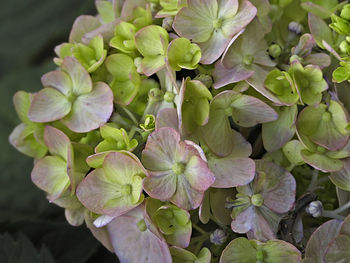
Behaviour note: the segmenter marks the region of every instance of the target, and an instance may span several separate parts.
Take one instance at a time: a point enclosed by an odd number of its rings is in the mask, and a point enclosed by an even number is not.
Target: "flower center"
[[[255,206],[259,207],[262,206],[263,202],[264,202],[263,198],[261,194],[254,194],[251,198],[251,203]]]
[[[132,186],[130,184],[126,184],[126,185],[121,186],[120,193],[121,191],[122,195],[130,195],[132,191]]]
[[[172,171],[173,171],[175,175],[179,175],[183,173],[185,170],[185,165],[183,163],[177,162],[179,163],[175,163],[172,167]]]
[[[142,232],[146,231],[147,227],[145,223],[144,219],[142,219],[138,221],[137,226],[141,232]]]
[[[254,57],[252,55],[248,54],[244,55],[243,59],[243,63],[246,65],[251,65],[254,61]]]
[[[220,19],[215,19],[213,22],[213,26],[215,29],[219,29],[222,25],[222,20]]]

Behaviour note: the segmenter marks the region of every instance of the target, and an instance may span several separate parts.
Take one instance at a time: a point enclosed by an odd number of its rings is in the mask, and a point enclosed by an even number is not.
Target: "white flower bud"
[[[227,237],[225,233],[222,229],[216,229],[215,231],[211,233],[210,238],[211,243],[215,244],[216,245],[221,245],[226,241]]]
[[[323,211],[323,206],[321,202],[317,200],[310,203],[305,209],[307,213],[312,215],[312,216],[316,218],[321,216]]]

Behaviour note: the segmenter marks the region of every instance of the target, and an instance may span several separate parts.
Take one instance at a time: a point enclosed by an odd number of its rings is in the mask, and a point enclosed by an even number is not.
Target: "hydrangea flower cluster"
[[[79,16],[74,23],[68,41],[55,47],[57,69],[42,76],[42,89],[34,94],[19,90],[14,96],[15,108],[22,123],[15,128],[9,139],[15,149],[35,159],[31,176],[33,183],[45,192],[49,201],[65,209],[66,220],[73,226],[86,225],[94,236],[123,263],[219,262],[224,263],[256,262],[277,263],[350,262],[350,89],[350,4],[334,0],[96,0],[97,16]]]

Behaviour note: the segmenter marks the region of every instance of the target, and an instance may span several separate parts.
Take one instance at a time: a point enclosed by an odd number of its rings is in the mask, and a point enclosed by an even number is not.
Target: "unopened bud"
[[[216,229],[215,231],[210,234],[210,239],[211,243],[215,244],[216,245],[221,245],[226,241],[227,237],[225,233],[222,229]]]
[[[323,211],[323,206],[321,202],[317,200],[310,203],[306,208],[306,212],[316,218],[321,216]]]
[[[269,54],[271,57],[276,58],[280,56],[282,51],[281,47],[278,44],[274,44],[270,46],[268,50]]]
[[[288,27],[289,31],[293,32],[298,35],[302,33],[303,29],[303,26],[300,24],[296,22],[293,21],[289,23]]]

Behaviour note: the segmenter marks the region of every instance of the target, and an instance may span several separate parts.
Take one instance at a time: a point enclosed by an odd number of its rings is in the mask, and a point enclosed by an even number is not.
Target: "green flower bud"
[[[243,63],[248,66],[252,64],[254,61],[254,57],[252,55],[248,54],[244,56],[243,59]]]
[[[164,100],[167,102],[173,102],[175,95],[174,93],[167,91],[166,91],[164,95]]]
[[[147,114],[145,120],[143,124],[140,124],[140,127],[145,131],[149,132],[153,130],[154,130],[155,126],[155,116],[150,114]]]
[[[268,50],[269,51],[269,55],[274,58],[276,58],[280,56],[282,51],[281,47],[277,44],[274,44],[270,46]]]
[[[164,92],[158,88],[153,88],[149,91],[148,96],[150,101],[154,101],[154,102],[162,100],[163,96],[164,96]]]
[[[140,219],[142,220],[138,221],[137,225],[140,231],[143,232],[147,230],[147,227],[145,222],[144,219]]]
[[[347,20],[350,20],[350,4],[346,4],[343,8],[341,12],[340,17],[341,17]]]
[[[338,16],[334,14],[332,14],[331,19],[332,19],[332,23],[329,25],[333,30],[342,35],[349,35],[350,33],[350,25],[349,21]]]
[[[259,207],[263,205],[264,200],[261,194],[254,194],[251,198],[251,203],[255,206]]]

